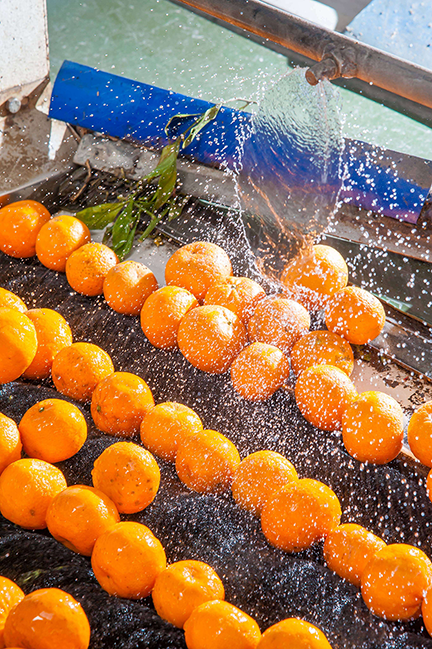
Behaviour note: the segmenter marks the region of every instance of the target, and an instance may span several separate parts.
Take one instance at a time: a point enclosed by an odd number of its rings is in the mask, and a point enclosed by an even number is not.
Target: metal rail
[[[432,108],[432,72],[426,69],[340,34],[323,28],[267,4],[258,0],[175,0],[178,2],[238,28],[243,29],[259,37],[267,39],[290,51],[294,51],[319,63],[317,68],[311,67],[309,77],[311,82],[320,80],[324,68],[324,73],[332,79],[336,75],[349,78],[353,77],[374,85],[396,95],[410,100],[428,108]]]

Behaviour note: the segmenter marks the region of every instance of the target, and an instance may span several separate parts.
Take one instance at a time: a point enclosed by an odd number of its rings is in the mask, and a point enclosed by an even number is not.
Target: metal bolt
[[[21,101],[20,99],[16,97],[12,97],[7,101],[6,106],[7,109],[9,113],[15,114],[20,110],[21,106]]]

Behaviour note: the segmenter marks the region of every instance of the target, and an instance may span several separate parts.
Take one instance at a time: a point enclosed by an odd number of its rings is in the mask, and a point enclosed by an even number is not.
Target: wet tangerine
[[[225,596],[224,588],[222,582],[213,568],[204,562],[192,560],[185,560],[176,562],[167,567],[157,578],[152,592],[153,603],[159,616],[181,629],[196,607],[205,602],[214,599],[223,600]]]
[[[269,297],[259,301],[257,306],[253,314],[248,323],[248,330],[249,339],[253,342],[261,342],[274,345],[282,350],[285,354],[289,355],[295,343],[310,330],[310,316],[306,309],[296,301],[279,297]]]
[[[38,344],[36,330],[32,321],[23,313],[14,308],[0,308],[0,384],[7,383],[15,380],[20,377],[29,366],[35,357]]]
[[[331,365],[337,367],[350,376],[354,367],[354,357],[352,349],[349,343],[339,335],[329,331],[322,330],[308,332],[295,343],[291,353],[291,366],[295,374],[298,375],[305,369],[314,365]]]
[[[109,270],[119,263],[117,255],[107,246],[101,243],[95,242],[84,244],[76,250],[68,257],[65,268],[66,276],[71,287],[77,292],[87,296],[95,296],[103,293],[103,284],[106,276]]]
[[[111,308],[120,313],[128,315],[138,315],[140,312],[147,298],[158,289],[158,283],[155,276],[151,270],[143,264],[133,260],[128,260],[118,264],[109,270],[105,278],[103,285],[103,291],[105,299]]]
[[[256,306],[261,299],[265,297],[265,293],[263,289],[257,282],[245,277],[236,277],[232,276],[224,279],[211,285],[205,295],[204,301],[204,305],[212,304],[226,307],[236,314],[246,324],[254,312]]]
[[[9,308],[16,309],[21,312],[24,313],[28,310],[25,304],[18,295],[4,288],[0,287],[0,308]]]
[[[37,235],[44,224],[49,220],[51,216],[49,212],[41,203],[31,200],[23,200],[6,205],[0,209],[0,250],[9,255],[18,258],[25,258],[34,256]]]
[[[273,345],[259,342],[254,342],[241,351],[239,355],[234,359],[230,369],[233,386],[236,392],[245,399],[253,401],[262,401],[268,399],[282,386],[289,376],[290,372],[289,360],[281,350]]]
[[[119,442],[107,447],[96,460],[92,472],[92,479],[94,487],[105,493],[114,503],[120,513],[134,513],[144,510],[154,499],[160,486],[160,470],[152,454],[136,444],[129,442]]]
[[[4,627],[8,616],[13,607],[21,601],[24,597],[24,593],[20,587],[12,581],[4,576],[0,576],[0,647],[4,647]]]
[[[332,649],[324,633],[314,625],[302,620],[294,618],[287,618],[271,626],[263,633],[256,649]]]
[[[53,360],[59,351],[72,344],[73,340],[72,332],[67,322],[59,313],[54,310],[45,308],[39,308],[37,309],[31,309],[25,312],[35,326],[38,345],[35,357],[27,369],[24,371],[23,376],[29,379],[43,379],[50,377]]]
[[[80,220],[70,215],[60,214],[52,218],[44,224],[37,235],[35,248],[37,257],[43,265],[52,270],[64,272],[67,260],[72,253],[83,245],[91,241],[91,236],[88,227]]]
[[[98,537],[95,544],[91,559],[92,566],[95,576],[102,588],[112,595],[132,599],[140,599],[148,596],[152,590],[158,576],[166,567],[166,559],[165,552],[161,543],[146,526],[136,522],[128,521],[118,523]]]
[[[432,468],[432,401],[428,401],[416,409],[412,415],[409,422],[407,431],[408,441],[411,450],[417,459],[425,465]]]
[[[139,432],[141,422],[154,406],[154,400],[150,389],[145,381],[136,375],[128,372],[114,372],[101,380],[93,391],[91,403],[91,411],[94,422],[98,429],[109,434],[130,437]]]
[[[64,348],[55,356],[52,366],[52,379],[57,390],[64,395],[78,401],[87,401],[91,399],[94,390],[100,381],[114,372],[114,366],[108,353],[96,345],[90,343],[78,342]]]
[[[198,301],[202,301],[211,285],[232,275],[232,267],[229,257],[221,247],[213,243],[198,241],[183,246],[172,255],[166,264],[165,275],[166,284],[184,288],[191,292]]]
[[[163,402],[155,406],[143,419],[140,428],[141,441],[148,450],[159,457],[171,461],[175,461],[177,453],[178,446],[187,435],[203,430],[203,425],[201,419],[195,411],[185,405],[175,402]]]
[[[180,322],[189,310],[198,306],[198,302],[192,293],[183,288],[175,286],[166,286],[157,290],[148,297],[143,306],[140,318],[142,330],[152,345],[158,348],[165,349],[175,349],[177,346],[177,340],[178,330]]]
[[[261,636],[261,632],[255,620],[232,604],[222,600],[210,600],[196,607],[184,624],[185,638],[188,649],[245,649],[256,649]]]
[[[61,399],[47,399],[37,403],[25,412],[19,424],[19,430],[24,450],[29,457],[37,458],[52,463],[60,462],[73,456],[81,449],[87,438],[87,423],[82,413],[77,406]]]
[[[20,459],[21,458],[22,444],[19,431],[16,422],[2,413],[0,413],[0,475],[8,465]]]
[[[380,300],[367,291],[354,286],[348,286],[334,294],[325,309],[325,319],[327,328],[331,331],[342,336],[350,343],[359,345],[364,344],[376,338],[384,328],[385,320],[385,312]]]

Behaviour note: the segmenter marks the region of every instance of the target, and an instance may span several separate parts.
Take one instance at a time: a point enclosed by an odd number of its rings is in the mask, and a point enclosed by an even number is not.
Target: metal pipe
[[[333,31],[325,29],[258,0],[175,0],[178,2],[261,37],[269,40],[288,50],[294,51],[315,61],[321,62],[323,58],[344,62],[348,56],[349,64],[347,70],[340,69],[340,77],[354,77],[432,109],[432,71],[394,56]],[[313,68],[309,79],[318,81],[322,70]]]

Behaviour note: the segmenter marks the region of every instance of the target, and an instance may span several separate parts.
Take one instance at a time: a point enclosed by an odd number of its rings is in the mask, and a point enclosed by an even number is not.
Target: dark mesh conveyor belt
[[[264,404],[247,403],[234,393],[228,376],[210,376],[192,368],[178,352],[165,352],[152,347],[141,332],[138,318],[125,317],[112,311],[101,298],[87,298],[72,292],[63,275],[49,271],[33,260],[15,260],[0,254],[0,285],[19,294],[29,307],[56,308],[70,323],[75,341],[95,342],[111,354],[116,370],[130,370],[148,381],[156,401],[177,400],[196,409],[206,426],[226,434],[237,446],[242,457],[261,448],[278,450],[293,462],[301,477],[315,477],[333,488],[341,501],[344,522],[359,522],[388,541],[414,543],[432,557],[432,504],[425,495],[424,480],[398,460],[384,467],[364,467],[345,453],[337,435],[316,430],[304,421],[289,393],[280,392]],[[162,475],[161,488],[153,504],[142,513],[127,517],[147,524],[163,543],[170,561],[188,558],[201,559],[213,565],[225,583],[227,599],[255,617],[263,630],[283,617],[297,616],[316,624],[325,632],[334,649],[358,648],[405,649],[432,646],[432,642],[419,621],[403,624],[383,622],[369,613],[358,590],[324,567],[320,545],[300,554],[289,555],[269,546],[261,532],[259,521],[237,507],[230,496],[201,496],[191,492],[179,482],[172,465],[159,461]],[[17,581],[28,592],[38,587],[60,586],[81,600],[92,626],[92,647],[141,648],[184,647],[183,633],[159,619],[152,608],[151,597],[137,603],[106,596],[92,576],[89,559],[73,554],[44,532],[26,532],[1,519],[0,573]],[[88,406],[82,407],[90,425],[89,436],[84,448],[71,459],[59,465],[69,483],[91,483],[91,468],[96,457],[116,439],[98,433],[91,424]],[[0,410],[18,422],[26,409],[43,398],[59,395],[49,386],[17,382],[0,387]]]

